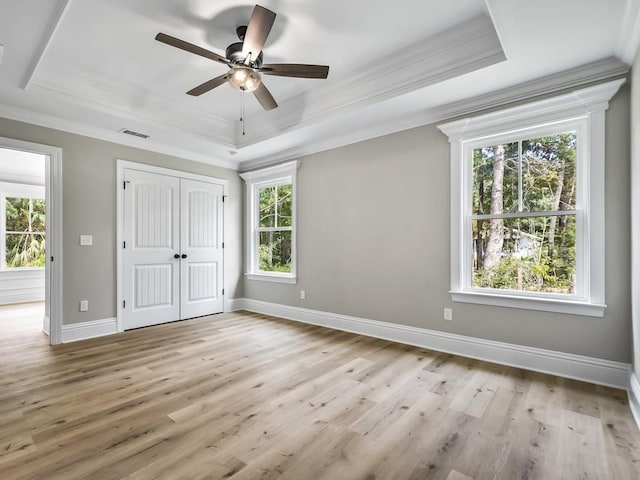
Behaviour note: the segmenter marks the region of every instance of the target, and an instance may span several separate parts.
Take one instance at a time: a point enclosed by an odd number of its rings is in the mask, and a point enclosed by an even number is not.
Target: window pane
[[[276,203],[277,187],[269,187],[260,189],[259,190],[259,227],[275,227]]]
[[[18,198],[6,197],[6,231],[29,232],[30,199],[26,198]]]
[[[260,232],[259,237],[259,271],[290,273],[292,272],[292,248],[291,241],[292,231],[276,231],[274,232]]]
[[[518,211],[518,142],[478,148],[473,151],[473,200],[472,213],[477,214],[495,214]]]
[[[285,226],[288,227],[292,226],[292,187],[291,183],[286,185],[282,185],[277,187],[278,204],[277,209],[277,225],[275,226],[281,227]]]
[[[6,234],[6,244],[5,249],[6,261],[5,266],[9,268],[32,267],[45,267],[45,236],[42,234]]]
[[[522,142],[522,171],[523,211],[546,211],[569,210],[575,209],[576,187],[576,132],[569,132],[550,136],[531,139]]]
[[[37,199],[32,199],[32,206],[33,207],[32,214],[32,231],[45,233],[45,200]]]
[[[6,230],[10,232],[45,232],[45,200],[11,197],[7,197],[5,205],[6,211]]]
[[[575,214],[567,216],[480,220],[472,220],[472,244],[473,248],[472,287],[568,294],[574,294],[575,287],[576,266],[575,262],[576,222]]]

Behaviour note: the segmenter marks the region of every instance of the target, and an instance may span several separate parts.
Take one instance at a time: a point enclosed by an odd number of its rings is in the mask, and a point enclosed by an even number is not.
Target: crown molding
[[[506,58],[490,18],[485,15],[480,15],[472,19],[426,39],[388,57],[387,61],[377,62],[365,70],[340,77],[306,94],[295,97],[280,105],[279,114],[275,119],[270,119],[265,112],[257,112],[249,118],[250,124],[259,126],[249,138],[243,139],[241,135],[237,138],[239,149],[265,140],[278,133],[307,126],[336,115],[345,113],[398,96],[504,61]]]
[[[621,23],[616,51],[617,55],[625,62],[630,65],[633,63],[640,41],[640,0],[627,0]]]
[[[259,158],[240,161],[239,170],[243,171],[340,147],[377,137],[478,112],[558,92],[566,89],[575,88],[620,77],[628,73],[629,67],[618,59],[611,57],[566,71],[557,73],[511,87],[431,109],[408,113],[388,121],[384,121],[358,129],[354,128],[347,132],[343,132],[314,141],[308,141],[303,145],[269,155],[263,155]]]
[[[233,170],[237,170],[238,166],[237,162],[232,162],[208,155],[156,141],[152,138],[142,139],[125,135],[121,133],[60,117],[0,103],[0,117],[66,132],[89,137],[101,140],[144,150],[186,159]]]
[[[295,174],[300,165],[299,161],[295,160],[260,169],[248,171],[239,174],[240,177],[248,183],[255,183],[265,179],[272,179],[278,176],[289,176]]]
[[[506,22],[499,12],[499,8],[495,7],[496,0],[485,0],[485,9],[492,21],[504,52],[505,56],[509,59],[513,57],[513,42],[505,33],[508,29],[505,28]]]
[[[27,72],[21,84],[22,89],[27,89],[30,85],[57,31],[72,0],[59,0],[58,6],[45,29],[39,46],[36,54],[32,60],[27,70]]]
[[[585,115],[593,112],[606,110],[609,101],[626,80],[620,79],[577,90],[558,96],[541,100],[478,116],[458,120],[437,126],[449,138],[450,142],[480,137],[492,132],[497,128],[508,128],[512,130],[542,122],[547,123],[574,116]]]
[[[71,81],[67,78],[61,81],[55,81],[55,77],[49,76],[47,80],[39,79],[33,80],[31,90],[47,95],[89,110],[118,117],[124,120],[137,121],[157,129],[164,129],[168,127],[192,135],[209,142],[213,141],[230,149],[236,148],[233,132],[229,122],[202,109],[174,101],[146,91],[146,98],[151,98],[148,103],[153,105],[153,111],[142,112],[107,101],[119,97],[118,90],[122,90],[122,83],[90,77],[85,74],[82,79],[79,75],[73,76]]]
[[[461,101],[452,103],[434,110],[440,114],[436,115],[442,120],[502,106],[528,100],[533,98],[556,93],[563,90],[605,81],[624,76],[629,72],[629,66],[614,57],[610,57],[605,59],[580,66],[537,79]]]

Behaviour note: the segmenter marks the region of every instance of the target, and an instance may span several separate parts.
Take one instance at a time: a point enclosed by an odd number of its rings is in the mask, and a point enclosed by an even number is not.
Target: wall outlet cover
[[[93,239],[92,235],[80,235],[80,245],[83,246],[92,246],[93,244]]]

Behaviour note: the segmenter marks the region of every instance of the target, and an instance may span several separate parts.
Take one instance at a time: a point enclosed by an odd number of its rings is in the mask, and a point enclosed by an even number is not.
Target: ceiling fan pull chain
[[[240,119],[242,126],[242,134],[244,137],[245,133],[245,110],[244,95],[244,91],[241,91],[241,115]]]

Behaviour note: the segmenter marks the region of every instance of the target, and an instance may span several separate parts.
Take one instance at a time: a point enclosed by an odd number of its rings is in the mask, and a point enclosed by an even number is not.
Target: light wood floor
[[[245,313],[232,313],[143,329],[52,348],[38,331],[0,339],[0,478],[5,479],[239,479],[439,479],[448,480],[489,479],[640,479],[640,435],[629,413],[625,392],[331,330]]]

